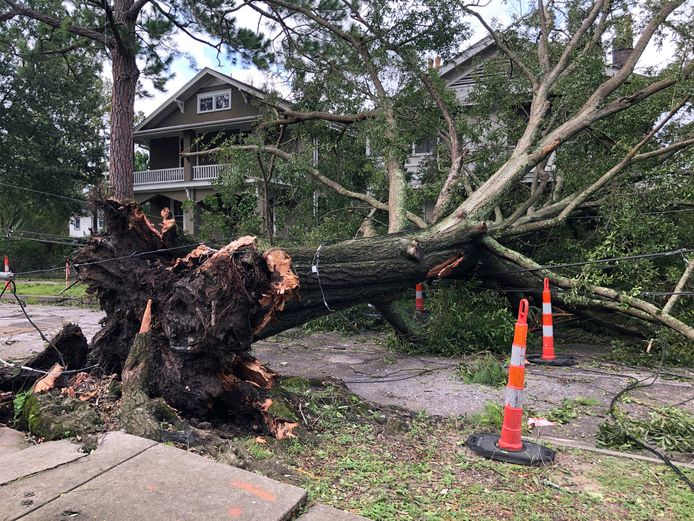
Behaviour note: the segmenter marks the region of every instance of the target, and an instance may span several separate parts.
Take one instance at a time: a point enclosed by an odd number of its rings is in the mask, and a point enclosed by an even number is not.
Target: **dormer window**
[[[201,113],[226,110],[230,109],[231,105],[231,90],[220,91],[197,94],[197,99],[198,113]]]

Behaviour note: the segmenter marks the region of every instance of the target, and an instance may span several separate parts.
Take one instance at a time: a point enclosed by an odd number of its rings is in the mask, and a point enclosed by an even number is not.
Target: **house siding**
[[[236,88],[225,85],[210,85],[199,89],[186,100],[184,106],[184,113],[182,113],[175,107],[168,115],[151,127],[156,128],[212,122],[229,119],[253,116],[257,116],[259,112],[258,108],[245,101],[241,92]],[[212,92],[231,89],[231,109],[225,110],[201,113],[197,113],[197,95],[208,92]],[[247,96],[250,100],[251,96]]]

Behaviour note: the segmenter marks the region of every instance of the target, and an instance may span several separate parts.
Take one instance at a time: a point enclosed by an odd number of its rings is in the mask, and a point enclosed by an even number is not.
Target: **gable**
[[[149,128],[162,128],[174,126],[212,122],[259,115],[259,110],[257,106],[258,99],[248,95],[243,95],[239,89],[226,84],[210,84],[196,89],[187,99],[183,100],[183,113],[174,102],[167,112]],[[198,112],[198,96],[207,93],[217,93],[222,94],[227,92],[230,94],[230,108],[225,110],[215,110],[208,112]]]
[[[265,96],[264,92],[211,69],[205,68],[174,94],[143,121],[135,127],[135,135],[141,132],[190,125],[200,125],[240,118],[253,118],[258,116],[260,112],[258,104]],[[223,99],[229,99],[229,109],[199,110],[198,98],[206,93],[219,93]],[[209,108],[209,103],[202,108]]]

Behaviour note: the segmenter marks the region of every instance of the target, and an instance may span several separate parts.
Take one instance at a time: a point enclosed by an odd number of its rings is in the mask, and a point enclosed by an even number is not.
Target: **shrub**
[[[476,357],[469,363],[461,365],[461,374],[463,379],[466,383],[479,384],[494,387],[501,387],[505,385],[507,380],[507,373],[504,367],[497,358],[487,352],[482,356]]]
[[[508,301],[492,289],[485,288],[478,279],[463,282],[440,282],[427,290],[426,303],[428,314],[428,321],[424,327],[418,326],[424,336],[424,341],[415,346],[417,353],[425,352],[450,356],[483,351],[507,354],[509,352],[513,336],[514,320],[508,308]],[[403,316],[413,315],[414,295],[405,299],[401,299],[398,303]],[[400,342],[395,343],[411,351],[414,346],[405,346]]]

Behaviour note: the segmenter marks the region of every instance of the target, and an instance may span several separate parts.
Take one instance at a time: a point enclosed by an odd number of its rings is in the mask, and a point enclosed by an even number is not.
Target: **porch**
[[[210,164],[208,165],[193,165],[191,169],[191,174],[190,179],[186,179],[184,167],[164,168],[154,169],[134,172],[134,183],[135,189],[149,185],[178,184],[183,184],[189,182],[194,182],[201,185],[210,185],[213,181],[217,179],[224,168],[231,166],[227,164]]]

